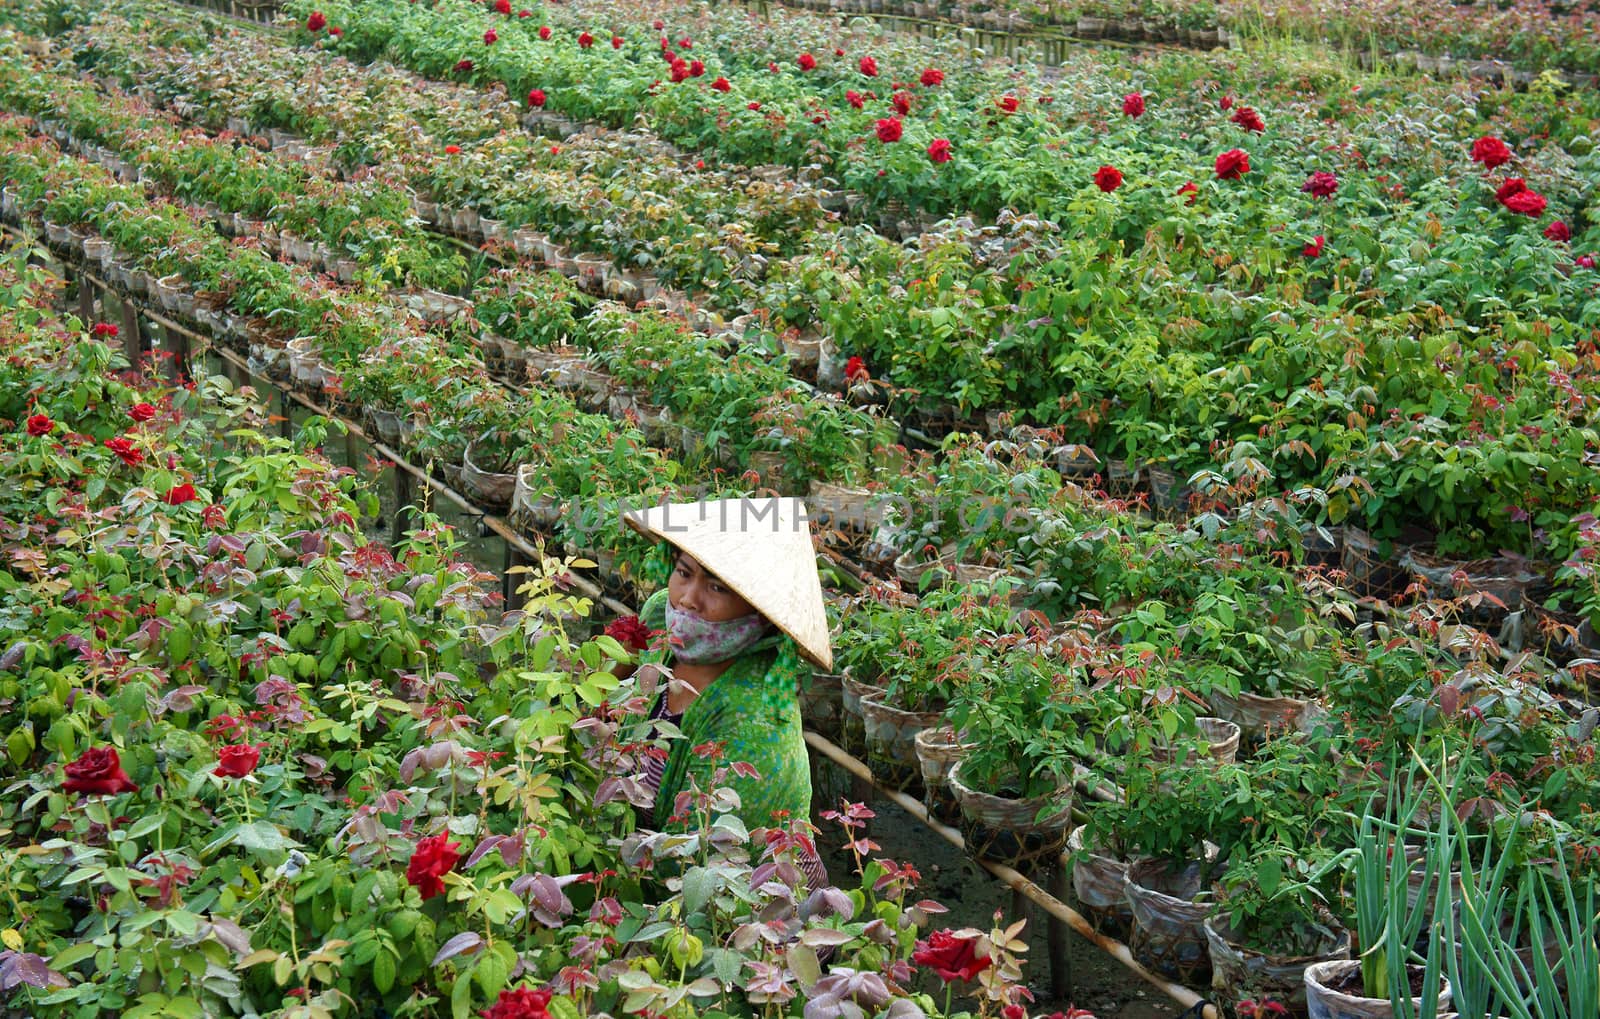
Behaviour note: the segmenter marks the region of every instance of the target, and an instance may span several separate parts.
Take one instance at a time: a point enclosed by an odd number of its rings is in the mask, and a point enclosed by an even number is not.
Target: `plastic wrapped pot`
[[[1402,592],[1409,582],[1409,572],[1397,562],[1405,553],[1404,549],[1396,547],[1394,561],[1386,557],[1381,553],[1381,544],[1365,531],[1353,526],[1346,526],[1341,566],[1345,573],[1350,590],[1358,596],[1387,600]]]
[[[961,813],[960,827],[969,853],[977,858],[1025,869],[1035,863],[1050,864],[1067,844],[1071,824],[1072,784],[1068,779],[1051,795],[1014,799],[967,786],[962,776],[963,760],[951,767],[947,780]]]
[[[1223,916],[1212,916],[1203,925],[1212,967],[1212,986],[1226,1001],[1255,1000],[1275,1000],[1284,1006],[1291,1017],[1306,1017],[1305,971],[1314,963],[1350,959],[1351,935],[1330,916],[1315,929],[1316,940],[1310,952],[1304,955],[1281,955],[1263,952],[1241,944]]]
[[[1367,998],[1361,994],[1360,962],[1356,960],[1337,960],[1315,963],[1307,968],[1304,975],[1307,1011],[1310,1019],[1393,1019],[1396,1010],[1390,1000]],[[1448,1009],[1451,999],[1448,979],[1441,975],[1442,989],[1438,992],[1437,1005],[1440,1014]],[[1410,998],[1412,1016],[1418,1013],[1422,998]],[[1415,972],[1421,969],[1414,966],[1410,969]]]
[[[914,592],[923,589],[924,577],[928,578],[928,586],[937,587],[949,580],[953,574],[956,559],[953,550],[940,552],[938,558],[930,561],[921,560],[921,551],[914,549],[901,554],[894,561],[894,572],[904,588]]]
[[[1308,731],[1327,714],[1317,701],[1290,697],[1269,697],[1246,692],[1232,694],[1220,689],[1212,689],[1207,698],[1217,717],[1238,725],[1244,734],[1253,737],[1264,735],[1269,731],[1282,731],[1289,730]]]
[[[398,414],[381,407],[368,408],[368,414],[374,431],[380,442],[392,447],[400,441],[400,419]]]
[[[874,683],[863,682],[854,676],[848,667],[841,673],[841,695],[842,719],[840,741],[842,747],[852,754],[860,754],[865,752],[865,721],[862,705],[863,699],[870,694],[882,691],[882,687]]]
[[[467,492],[488,509],[499,511],[509,507],[515,490],[516,472],[492,472],[481,469],[474,461],[474,443],[469,443],[464,453],[461,471],[461,481]]]
[[[1072,880],[1075,896],[1097,930],[1119,940],[1125,940],[1132,923],[1132,915],[1123,891],[1123,881],[1129,865],[1129,860],[1100,853],[1083,845],[1084,826],[1072,829],[1066,847],[1072,855]]]
[[[1186,984],[1197,981],[1209,970],[1210,958],[1203,924],[1215,906],[1209,897],[1201,897],[1198,885],[1198,868],[1176,868],[1164,860],[1145,860],[1131,864],[1124,877],[1124,892],[1133,918],[1128,945],[1135,958],[1147,967]]]
[[[814,671],[808,680],[803,680],[799,694],[802,716],[805,726],[830,740],[838,740],[843,720],[843,677],[837,674]]]
[[[547,495],[536,495],[542,488],[537,479],[540,468],[532,464],[524,464],[517,467],[509,517],[513,527],[523,531],[548,532],[559,520],[562,508],[559,500]]]
[[[1201,716],[1195,720],[1199,735],[1206,743],[1211,757],[1218,763],[1233,763],[1236,759],[1241,737],[1241,727],[1235,723],[1219,718]],[[1151,756],[1154,761],[1171,764],[1177,757],[1179,752],[1171,746],[1151,746]]]
[[[942,710],[928,711],[908,711],[890,702],[887,691],[875,691],[860,698],[868,763],[877,777],[891,787],[917,795],[921,794],[921,767],[916,753],[915,740],[917,733],[924,729],[939,725],[943,717]]]
[[[959,824],[960,808],[948,783],[948,774],[955,764],[972,746],[958,741],[952,727],[943,725],[920,730],[914,738],[914,747],[920,770],[923,787],[923,800],[931,815],[941,822],[951,825]]]
[[[808,507],[813,517],[826,512],[830,526],[869,531],[881,524],[883,516],[882,506],[872,507],[872,495],[868,490],[854,488],[813,480],[810,484]]]

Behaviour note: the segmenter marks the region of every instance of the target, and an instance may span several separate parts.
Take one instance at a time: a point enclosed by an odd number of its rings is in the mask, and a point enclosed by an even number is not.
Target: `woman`
[[[798,685],[810,662],[828,671],[833,666],[827,621],[805,507],[795,499],[734,500],[661,506],[626,514],[623,520],[644,534],[670,542],[676,555],[668,587],[652,596],[641,609],[641,621],[652,630],[667,632],[669,648],[641,654],[642,665],[670,677],[659,693],[651,718],[676,724],[684,738],[673,740],[666,761],[652,761],[644,779],[656,795],[653,818],[641,819],[659,828],[681,826],[679,798],[693,788],[709,793],[716,768],[729,768],[721,783],[740,795],[740,817],[750,828],[810,819],[811,783],[798,700]],[[815,853],[800,861],[812,889],[826,885],[826,874]],[[706,742],[724,745],[721,762],[692,752]],[[728,767],[738,761],[753,767],[755,776]]]

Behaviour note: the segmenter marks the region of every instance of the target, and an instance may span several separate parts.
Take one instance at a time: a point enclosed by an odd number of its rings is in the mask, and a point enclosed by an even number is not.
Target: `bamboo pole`
[[[1097,931],[1082,915],[1011,867],[984,860],[975,860],[978,864],[1054,918],[1066,924],[1139,977],[1187,1009],[1199,1008],[1199,1019],[1223,1019],[1217,1007],[1192,990],[1164,978],[1140,965],[1125,945]],[[965,844],[960,832],[930,817],[921,802],[897,790],[886,788],[878,783],[866,765],[822,736],[808,731],[803,735],[807,744],[855,777],[864,780],[954,846],[964,850]]]

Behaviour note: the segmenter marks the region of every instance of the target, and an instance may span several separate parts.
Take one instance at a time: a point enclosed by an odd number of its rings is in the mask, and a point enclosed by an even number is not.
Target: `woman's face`
[[[756,610],[744,599],[703,568],[695,559],[685,553],[678,552],[668,587],[670,605],[679,610],[690,612],[710,622],[724,622],[751,614]]]

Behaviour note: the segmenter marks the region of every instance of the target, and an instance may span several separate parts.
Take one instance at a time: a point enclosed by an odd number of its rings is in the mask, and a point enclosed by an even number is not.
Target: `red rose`
[[[78,759],[65,766],[66,780],[63,785],[65,791],[92,795],[97,794],[114,795],[124,792],[136,792],[139,788],[121,768],[118,752],[112,747],[88,748]]]
[[[1512,154],[1503,141],[1491,136],[1483,136],[1475,140],[1471,148],[1471,161],[1482,163],[1486,169],[1494,169],[1510,161]]]
[[[664,30],[664,21],[657,19],[653,23],[654,30],[659,31]]]
[[[846,94],[846,100],[854,109],[863,109],[865,100],[863,96],[859,93],[853,90],[848,90]]]
[[[473,71],[475,66],[471,59],[462,59],[453,66],[456,73],[469,73]]]
[[[731,91],[731,85],[726,77],[719,76],[710,84],[714,90],[725,93]]]
[[[1596,258],[1592,255],[1582,255],[1575,259],[1574,265],[1578,268],[1593,269],[1596,267]]]
[[[444,153],[451,155],[459,154],[461,150],[460,145],[450,144],[444,148]]]
[[[1219,103],[1220,108],[1222,111],[1226,111],[1232,108],[1234,104],[1234,100],[1231,94],[1225,94]]]
[[[800,69],[808,72],[815,69],[817,62],[814,56],[808,52],[803,52],[798,58],[797,62]]]
[[[342,37],[343,31],[340,27],[335,26],[328,29],[328,34],[333,37]]]
[[[1265,126],[1264,122],[1257,112],[1250,107],[1244,105],[1236,111],[1231,119],[1236,124],[1249,131],[1257,133],[1264,132]]]
[[[166,504],[175,506],[198,499],[198,493],[192,483],[186,483],[172,488],[163,497]]]
[[[539,28],[538,33],[540,40],[550,40],[552,33],[551,26],[545,25]]]
[[[834,52],[836,57],[841,57],[845,56],[845,50],[842,48],[836,48]]]
[[[853,381],[870,379],[870,375],[863,358],[859,356],[852,356],[847,361],[845,372],[847,379]]]
[[[947,163],[952,157],[952,146],[949,140],[943,138],[933,139],[928,148],[928,154],[931,161],[937,164]]]
[[[495,0],[494,8],[500,15],[509,16],[512,10],[510,0]]]
[[[493,1006],[478,1013],[485,1019],[550,1019],[547,1008],[553,993],[547,989],[534,990],[523,986],[515,989],[502,990]]]
[[[942,84],[944,80],[944,74],[941,70],[930,68],[924,70],[920,76],[920,83],[925,87],[934,87]]]
[[[871,55],[861,57],[858,65],[861,74],[865,76],[872,77],[877,76],[879,72],[877,62]]]
[[[678,44],[680,49],[693,49],[693,43],[690,38],[685,37],[679,40]]]
[[[1525,182],[1521,177],[1510,177],[1505,180],[1496,191],[1496,199],[1503,204],[1512,196],[1527,190]]]
[[[1301,191],[1323,199],[1331,198],[1338,188],[1338,180],[1334,174],[1324,171],[1316,171],[1302,184]]]
[[[1546,211],[1547,201],[1543,195],[1535,191],[1526,189],[1509,196],[1504,200],[1503,205],[1512,212],[1536,218],[1540,216]]]
[[[1325,239],[1323,235],[1316,235],[1312,240],[1305,245],[1302,251],[1303,258],[1312,259],[1319,257],[1323,250]]]
[[[759,111],[761,108],[761,104],[756,101],[752,101],[748,104],[747,108],[752,111]]]
[[[519,19],[525,19],[531,16],[531,11],[527,9],[518,9],[517,15]]]
[[[887,143],[897,142],[901,139],[903,131],[901,120],[891,117],[876,120],[876,133],[880,142]]]
[[[528,93],[528,103],[531,108],[541,108],[545,106],[547,101],[547,95],[542,89],[534,88]]]
[[[308,32],[315,33],[319,32],[326,27],[327,21],[324,15],[319,11],[313,11],[308,18],[306,24],[306,28]]]
[[[776,74],[780,72],[780,69],[776,62],[769,62],[768,66],[769,72]]]
[[[109,439],[105,440],[104,445],[109,449],[126,465],[130,467],[136,467],[144,461],[144,453],[134,446],[132,441],[123,435]]]
[[[670,65],[669,78],[674,83],[678,83],[686,80],[689,76],[689,64],[680,58],[674,58]]]
[[[578,43],[581,48],[586,49],[592,47],[594,41],[593,37],[589,32],[585,31],[578,36]]]
[[[912,102],[911,97],[907,92],[895,92],[891,98],[891,104],[896,111],[901,116],[909,115]]]
[[[1188,181],[1175,192],[1180,195],[1189,195],[1185,205],[1192,206],[1198,195],[1198,186],[1192,181]]]
[[[1010,114],[1015,113],[1019,107],[1020,103],[1017,97],[1008,94],[999,98],[996,103],[1005,113]]]
[[[497,41],[498,37],[497,33],[493,28],[489,28],[484,33],[483,38],[484,44],[491,45]]]
[[[260,760],[260,747],[248,744],[222,746],[218,751],[218,763],[212,774],[219,777],[234,778],[242,778],[252,773]]]
[[[1097,187],[1104,192],[1109,193],[1114,191],[1123,183],[1123,174],[1113,166],[1103,165],[1095,172],[1094,180]]]
[[[139,423],[145,422],[155,417],[158,409],[146,402],[134,404],[129,410],[129,415],[132,420]]]
[[[1219,155],[1215,162],[1215,171],[1218,178],[1228,180],[1240,179],[1244,174],[1250,172],[1249,158],[1248,153],[1240,149],[1231,149]]]
[[[606,627],[604,632],[615,639],[626,648],[635,651],[643,650],[649,647],[652,631],[642,623],[638,616],[625,616],[615,620]]]
[[[704,63],[698,60],[694,60],[689,62],[689,72],[690,76],[695,77],[703,76],[705,69]]]
[[[1570,231],[1564,221],[1556,220],[1546,227],[1543,234],[1547,239],[1558,242],[1565,242],[1570,240]]]
[[[1136,92],[1126,95],[1123,100],[1122,108],[1125,115],[1134,118],[1141,116],[1145,111],[1145,102],[1142,94]]]
[[[94,325],[91,331],[92,336],[99,338],[116,338],[119,334],[119,329],[117,325],[111,323],[101,322]]]
[[[26,431],[30,436],[39,437],[49,434],[55,428],[55,422],[45,414],[33,414],[26,419]]]
[[[624,40],[622,37],[614,35],[611,39],[611,45],[614,50],[620,50],[624,44]]]
[[[1008,1004],[1001,1009],[1001,1019],[1028,1019],[1026,1008],[1020,1004]]]
[[[950,930],[932,932],[926,941],[918,940],[912,958],[918,965],[931,966],[943,982],[972,981],[991,964],[989,958],[976,956],[973,938],[960,938]]]
[[[461,844],[448,841],[448,833],[442,833],[435,836],[424,838],[419,842],[408,865],[406,875],[408,882],[419,889],[424,901],[444,892],[443,876],[454,869],[460,858],[459,849]]]

